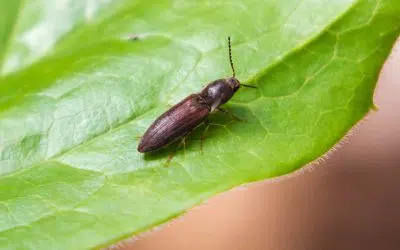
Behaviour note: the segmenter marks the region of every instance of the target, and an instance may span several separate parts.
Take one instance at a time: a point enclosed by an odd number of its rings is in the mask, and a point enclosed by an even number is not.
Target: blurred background
[[[363,249],[400,250],[400,164],[400,42],[399,40],[383,69],[375,94],[375,102],[379,107],[379,112],[371,112],[365,121],[356,128],[343,146],[322,164],[295,173],[291,176],[254,184],[222,194],[211,199],[205,204],[190,211],[184,216],[159,230],[143,235],[132,244],[125,244],[124,250],[151,250],[155,249],[194,250],[236,250],[253,249],[296,250]]]

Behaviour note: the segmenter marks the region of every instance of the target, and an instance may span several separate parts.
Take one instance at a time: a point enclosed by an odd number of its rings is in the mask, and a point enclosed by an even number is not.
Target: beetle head
[[[234,77],[230,77],[225,79],[226,82],[233,91],[234,92],[235,92],[239,89],[240,85],[240,84],[239,80]]]

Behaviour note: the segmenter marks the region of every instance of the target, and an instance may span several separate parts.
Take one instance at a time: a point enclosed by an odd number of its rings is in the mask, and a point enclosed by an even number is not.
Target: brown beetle
[[[138,151],[144,153],[157,150],[180,138],[184,137],[196,127],[204,122],[209,114],[216,110],[220,110],[219,106],[230,100],[237,90],[242,86],[256,88],[253,86],[241,84],[238,79],[235,78],[235,72],[232,60],[231,51],[230,37],[228,37],[229,57],[233,75],[232,77],[216,80],[210,83],[199,93],[192,94],[187,97],[157,118],[147,130],[141,140],[138,146]]]

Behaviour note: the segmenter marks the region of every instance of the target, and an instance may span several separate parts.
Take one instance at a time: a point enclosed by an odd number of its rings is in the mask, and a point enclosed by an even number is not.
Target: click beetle
[[[157,118],[147,130],[141,139],[137,149],[140,153],[145,153],[158,150],[180,138],[184,138],[189,133],[196,127],[203,123],[206,119],[208,115],[216,110],[222,110],[218,107],[230,100],[235,93],[241,86],[255,88],[254,86],[242,84],[235,77],[235,71],[232,60],[230,38],[228,36],[229,58],[233,76],[216,80],[208,84],[201,92],[192,94],[188,96]]]

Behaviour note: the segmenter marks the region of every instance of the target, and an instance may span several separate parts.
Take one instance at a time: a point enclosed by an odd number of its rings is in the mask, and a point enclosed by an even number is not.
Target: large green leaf
[[[215,194],[245,183],[289,173],[322,155],[336,143],[373,107],[372,96],[380,69],[400,31],[400,2],[396,0],[318,0],[166,1],[90,0],[50,1],[14,1],[0,0],[0,174],[0,247],[12,249],[82,249],[107,245],[162,223]],[[233,39],[233,55],[239,78],[244,83],[258,85],[258,89],[241,89],[226,107],[246,121],[236,121],[223,114],[213,114],[202,152],[199,139],[205,127],[200,127],[188,138],[186,150],[178,149],[168,168],[164,166],[169,154],[175,151],[176,145],[151,155],[143,155],[136,151],[138,138],[153,120],[171,105],[190,93],[199,91],[207,82],[230,75],[226,39],[229,34]]]

